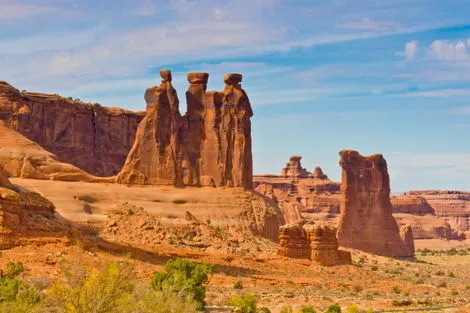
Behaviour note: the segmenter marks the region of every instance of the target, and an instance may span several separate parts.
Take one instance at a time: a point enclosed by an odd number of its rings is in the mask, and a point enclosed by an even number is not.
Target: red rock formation
[[[292,258],[309,258],[311,253],[310,246],[308,240],[307,234],[300,224],[295,224],[293,225],[285,225],[280,227],[279,234],[279,248],[276,254]]]
[[[445,191],[430,190],[426,191],[412,191],[408,193],[411,195],[423,197],[432,206],[435,211],[436,215],[448,222],[452,228],[456,231],[466,232],[470,231],[470,192],[454,191]]]
[[[376,254],[397,257],[410,257],[414,255],[401,239],[397,223],[392,215],[392,207],[390,201],[390,186],[386,160],[379,154],[366,157],[361,156],[357,151],[340,151],[340,164],[343,170],[341,190],[342,194],[341,205],[341,216],[338,231],[338,239],[340,246],[357,249]]]
[[[4,170],[0,165],[0,187],[11,188],[12,186],[11,182],[9,181],[7,173]]]
[[[413,231],[411,225],[405,225],[400,228],[400,237],[404,243],[405,246],[407,250],[408,255],[413,256],[415,251],[414,238]]]
[[[307,258],[311,259],[313,264],[317,264],[325,266],[330,266],[347,264],[351,264],[351,254],[345,251],[339,250],[336,235],[336,228],[323,225],[319,226],[308,224],[303,226],[300,224],[294,224],[292,225],[286,225],[280,228],[280,238],[278,251],[278,255],[294,258]]]
[[[128,156],[125,164],[117,179],[117,182],[131,184],[154,184],[181,185],[181,166],[179,160],[179,147],[178,132],[180,125],[179,103],[176,92],[171,83],[171,73],[168,71],[161,71],[162,83],[158,86],[147,89],[145,95],[145,99],[147,103],[147,114],[138,127],[135,142]]]
[[[391,197],[391,202],[393,210],[393,213],[402,213],[418,215],[422,215],[429,214],[434,215],[435,213],[433,208],[429,204],[426,199],[420,196],[412,195],[404,195],[402,196],[397,196]]]
[[[284,177],[285,178],[305,178],[309,176],[309,175],[308,171],[304,168],[302,166],[300,160],[303,158],[300,156],[290,156],[289,161],[286,165],[286,167],[282,169],[280,176]]]
[[[307,232],[311,250],[311,253],[310,257],[313,262],[325,266],[331,266],[348,264],[352,263],[351,253],[343,250],[338,250],[338,243],[336,235],[337,231],[336,227],[331,227],[324,225],[319,226],[309,225],[305,227]]]
[[[323,170],[319,167],[315,167],[312,177],[316,179],[320,179],[325,180],[323,179],[328,179],[327,175],[324,174]]]
[[[2,121],[0,121],[0,164],[5,172],[11,177],[73,181],[104,182],[113,182],[114,178],[108,178],[96,177],[89,174],[70,164],[59,162],[56,156],[45,150],[40,146],[9,127]]]
[[[108,108],[95,104],[89,104],[54,95],[26,92],[20,92],[5,82],[0,80],[0,119],[6,122],[9,126],[57,156],[59,161],[72,164],[92,174],[100,176],[112,176],[119,172],[134,141],[137,126],[144,116],[143,112],[133,112],[115,108]]]
[[[251,118],[253,114],[248,97],[240,85],[242,76],[238,74],[227,74],[224,79],[226,84],[224,92],[206,92],[208,73],[188,73],[188,80],[190,85],[186,95],[188,108],[186,115],[180,116],[178,108],[178,99],[175,91],[171,85],[171,72],[161,71],[163,81],[160,86],[149,89],[146,94],[147,108],[146,116],[139,126],[134,145],[119,176],[117,181],[123,183],[180,185],[193,186],[220,186],[252,188]]]

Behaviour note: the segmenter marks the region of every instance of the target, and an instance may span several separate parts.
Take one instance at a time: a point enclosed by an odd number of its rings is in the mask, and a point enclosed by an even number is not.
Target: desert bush
[[[14,278],[23,273],[25,269],[24,268],[23,264],[20,262],[8,262],[7,265],[7,269],[5,275],[5,277],[10,278]]]
[[[171,201],[175,204],[185,204],[188,202],[185,200],[181,199],[178,199]]]
[[[257,310],[256,307],[259,300],[256,296],[251,293],[246,293],[242,295],[233,295],[229,301],[228,305],[235,307],[239,309],[240,313],[256,313]]]
[[[243,285],[244,284],[240,281],[236,281],[233,286],[233,289],[240,290],[244,288]]]
[[[257,311],[260,313],[271,313],[271,311],[266,307],[262,307]]]
[[[197,264],[185,259],[179,259],[169,260],[165,265],[165,272],[155,272],[151,284],[151,288],[156,291],[168,291],[183,297],[187,296],[194,300],[198,303],[198,309],[203,309],[205,305],[205,297],[206,289],[204,285],[208,283],[210,275],[212,275],[215,271],[215,267],[207,263]]]
[[[393,293],[397,294],[401,293],[401,289],[397,286],[393,286],[392,289]]]
[[[48,291],[49,296],[47,305],[52,308],[63,308],[63,313],[102,313],[119,312],[119,308],[129,300],[134,287],[133,280],[134,276],[133,269],[129,264],[125,263],[112,262],[107,264],[102,270],[92,269],[85,278],[74,285],[59,283],[54,284]]]
[[[311,306],[303,306],[298,313],[316,313],[316,310]]]
[[[280,313],[293,313],[293,310],[291,306],[285,306],[281,309]]]
[[[334,304],[329,307],[328,307],[327,311],[324,312],[326,313],[342,313],[341,306],[340,308],[339,304]]]
[[[94,203],[99,201],[99,197],[93,194],[81,194],[83,195],[78,195],[77,198],[79,200],[88,203]]]
[[[409,299],[399,300],[394,299],[393,301],[392,299],[392,305],[395,306],[409,306],[413,304],[414,303],[410,300]]]
[[[371,267],[371,270],[374,271],[378,271],[378,267],[374,265],[374,266]]]

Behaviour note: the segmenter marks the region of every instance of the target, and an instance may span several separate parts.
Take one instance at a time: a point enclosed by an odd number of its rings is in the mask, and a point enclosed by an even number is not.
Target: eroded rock
[[[341,157],[340,164],[342,168],[341,201],[341,215],[338,230],[338,239],[340,246],[357,249],[376,254],[395,257],[411,257],[415,255],[400,237],[400,233],[397,223],[393,217],[390,199],[390,185],[387,164],[382,155],[378,154],[367,157],[362,156],[356,151],[345,150],[340,152]]]

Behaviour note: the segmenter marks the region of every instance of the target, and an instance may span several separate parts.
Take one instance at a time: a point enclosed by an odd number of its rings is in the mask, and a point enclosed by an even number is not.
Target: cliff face
[[[457,231],[467,232],[470,231],[470,193],[458,191],[441,191],[430,190],[426,191],[412,191],[408,193],[411,195],[423,197],[434,209],[436,215],[448,222],[453,229]]]
[[[97,104],[89,104],[54,95],[26,92],[20,92],[5,82],[0,81],[0,118],[12,128],[56,155],[59,161],[72,164],[89,173],[99,176],[113,176],[119,172],[134,141],[137,126],[144,117],[144,112],[132,112],[121,109],[104,107]]]
[[[206,92],[208,73],[188,73],[188,79],[190,86],[186,93],[187,105],[187,113],[182,117],[179,112],[177,94],[171,84],[171,71],[161,71],[162,82],[159,86],[148,89],[145,96],[147,107],[146,116],[139,125],[135,141],[117,181],[128,184],[161,184],[181,186],[220,186],[253,188],[251,140],[251,124],[250,119],[253,114],[247,95],[240,85],[242,78],[240,74],[227,74],[224,79],[226,85],[223,92]]]
[[[397,257],[410,257],[414,255],[414,248],[407,245],[412,237],[411,228],[407,228],[406,241],[402,240],[397,223],[392,215],[392,208],[390,200],[390,185],[387,164],[382,155],[373,155],[365,158],[355,151],[340,151],[340,164],[342,168],[342,179],[341,190],[342,194],[341,205],[341,215],[338,230],[338,239],[340,246],[353,248],[381,255]]]

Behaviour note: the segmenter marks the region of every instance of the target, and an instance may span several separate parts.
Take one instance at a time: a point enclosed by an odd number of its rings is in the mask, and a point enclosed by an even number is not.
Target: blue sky
[[[364,154],[382,153],[388,161],[392,191],[397,192],[415,189],[451,189],[470,190],[470,0],[335,0],[331,1],[265,0],[133,0],[44,0],[26,1],[0,0],[0,77],[20,89],[55,93],[105,105],[138,110],[145,108],[143,93],[146,88],[159,83],[158,69],[169,68],[174,71],[174,84],[182,101],[186,89],[185,72],[206,71],[210,73],[209,89],[221,89],[223,73],[238,72],[244,75],[244,86],[254,107],[253,130],[255,173],[278,173],[292,154],[302,154],[304,166],[311,170],[319,164],[333,180],[340,180],[338,150],[355,149]]]

